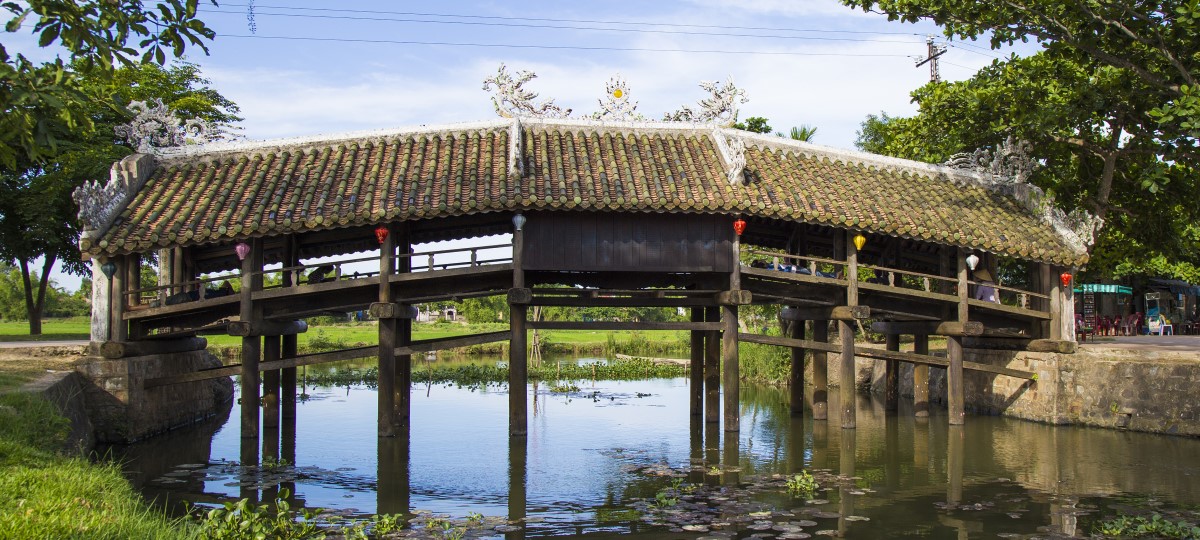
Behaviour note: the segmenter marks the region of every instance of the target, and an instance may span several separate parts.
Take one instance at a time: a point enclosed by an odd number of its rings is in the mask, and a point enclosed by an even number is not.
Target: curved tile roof
[[[745,143],[745,185],[732,185],[727,178],[728,162],[710,126],[672,123],[608,123],[581,121],[521,119],[519,144],[512,144],[513,120],[344,136],[191,147],[161,157],[140,190],[108,229],[81,239],[81,249],[95,256],[375,223],[490,212],[537,209],[556,210],[737,213],[826,225],[984,250],[1008,256],[1065,265],[1081,265],[1088,259],[1048,223],[1013,199],[986,188],[974,173],[729,130],[719,132],[739,136]],[[520,164],[509,160],[513,147],[520,153]]]

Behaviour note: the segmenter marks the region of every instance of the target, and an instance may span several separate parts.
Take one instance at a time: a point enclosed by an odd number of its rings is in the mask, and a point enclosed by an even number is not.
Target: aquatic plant
[[[1200,538],[1200,526],[1183,520],[1173,521],[1163,518],[1160,514],[1154,513],[1150,519],[1143,516],[1130,516],[1122,515],[1115,518],[1098,523],[1094,528],[1094,532],[1099,535],[1131,538],[1168,538],[1191,539]]]
[[[807,471],[802,470],[801,472],[790,477],[786,481],[786,486],[789,494],[796,496],[811,497],[819,487],[814,477]]]
[[[301,539],[323,539],[327,534],[316,525],[316,511],[304,509],[294,513],[286,500],[290,493],[287,489],[281,489],[275,499],[273,505],[255,505],[247,499],[242,499],[235,503],[227,502],[222,507],[214,508],[200,515],[199,520],[201,537],[215,540],[252,538]]]
[[[373,530],[374,534],[379,535],[384,535],[401,530],[405,523],[402,515],[398,514],[380,514],[375,516]]]

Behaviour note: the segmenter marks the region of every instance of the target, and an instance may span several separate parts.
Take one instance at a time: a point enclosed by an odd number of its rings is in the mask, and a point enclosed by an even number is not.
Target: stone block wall
[[[1033,381],[1000,375],[968,371],[964,375],[965,405],[971,413],[1000,415],[1047,423],[1081,425],[1200,437],[1200,354],[1166,353],[1097,348],[1087,348],[1073,354],[1021,352],[967,349],[965,360],[1034,372],[1039,378]],[[866,370],[870,391],[883,395],[884,361],[859,358],[860,386],[862,374]],[[930,367],[930,400],[944,406],[946,402],[945,369]],[[912,364],[901,363],[901,396],[912,397]]]
[[[113,360],[95,357],[78,366],[77,371],[88,381],[84,386],[84,394],[90,419],[94,426],[97,440],[103,442],[130,442],[177,427],[197,422],[214,414],[230,401],[234,392],[232,382],[228,377],[145,389],[142,384],[148,379],[194,372],[201,369],[220,367],[222,363],[206,350],[188,352],[125,358]]]

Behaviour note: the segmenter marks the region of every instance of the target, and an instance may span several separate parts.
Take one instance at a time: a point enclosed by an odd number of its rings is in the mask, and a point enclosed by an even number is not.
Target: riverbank
[[[0,538],[189,538],[195,536],[188,525],[151,508],[132,488],[116,464],[92,464],[76,451],[68,451],[69,423],[49,401],[36,394],[25,392],[0,393]]]

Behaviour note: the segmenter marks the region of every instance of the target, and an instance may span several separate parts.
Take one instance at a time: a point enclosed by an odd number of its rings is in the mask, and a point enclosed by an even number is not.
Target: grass
[[[90,320],[85,317],[74,317],[65,319],[44,319],[42,325],[42,334],[38,336],[29,335],[28,321],[0,321],[0,342],[38,341],[59,340],[85,340],[90,338]]]
[[[90,539],[123,538],[187,538],[195,536],[192,527],[152,509],[130,486],[117,466],[112,464],[95,465],[80,457],[72,457],[61,453],[67,432],[67,422],[58,413],[54,406],[39,396],[22,393],[0,394],[0,538],[86,538]]]

